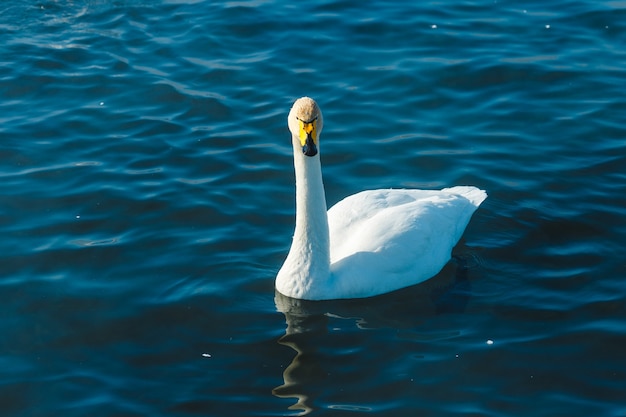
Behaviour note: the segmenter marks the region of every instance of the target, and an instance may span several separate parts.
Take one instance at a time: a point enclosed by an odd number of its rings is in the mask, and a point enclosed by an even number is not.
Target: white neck
[[[294,148],[294,163],[296,179],[296,225],[292,245],[286,260],[277,276],[276,287],[282,293],[293,298],[312,298],[322,288],[326,287],[330,278],[330,250],[327,211],[324,191],[319,153],[311,157],[304,155],[298,138],[293,138]]]

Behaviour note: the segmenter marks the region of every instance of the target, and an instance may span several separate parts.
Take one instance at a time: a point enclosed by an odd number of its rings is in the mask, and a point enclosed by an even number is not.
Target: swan
[[[317,103],[309,97],[302,97],[295,101],[288,115],[288,124],[292,137],[296,183],[296,209],[295,230],[290,250],[284,263],[276,276],[275,287],[279,293],[292,298],[310,300],[361,298],[375,296],[419,283],[437,274],[450,259],[452,249],[459,240],[473,213],[487,196],[486,192],[472,186],[460,186],[438,190],[392,189],[363,191],[346,198],[327,210],[320,160],[320,136],[323,126],[323,117]]]

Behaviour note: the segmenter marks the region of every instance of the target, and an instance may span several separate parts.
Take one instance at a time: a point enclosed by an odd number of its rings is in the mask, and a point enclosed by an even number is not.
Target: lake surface
[[[2,416],[355,416],[626,416],[626,1],[436,1],[314,1],[297,5],[282,1],[48,1],[3,1],[0,10],[0,407]],[[325,115],[322,158],[328,204],[367,188],[437,188],[475,184],[489,193],[442,272],[423,284],[371,299],[302,303],[274,294],[274,278],[287,254],[294,225],[294,177],[287,114],[294,100],[304,94],[316,98]]]

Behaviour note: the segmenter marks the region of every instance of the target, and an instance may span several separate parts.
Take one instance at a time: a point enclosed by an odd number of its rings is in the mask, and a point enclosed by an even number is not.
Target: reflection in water
[[[320,407],[320,397],[332,396],[344,378],[337,370],[337,361],[341,364],[342,356],[347,351],[354,355],[370,356],[383,353],[363,351],[364,347],[359,345],[359,329],[392,329],[396,335],[415,332],[420,323],[435,315],[462,312],[465,308],[470,293],[468,271],[463,261],[457,258],[457,263],[449,265],[441,274],[425,283],[393,293],[372,298],[351,300],[311,301],[293,299],[276,292],[275,301],[277,309],[285,315],[287,330],[277,342],[296,351],[296,355],[283,373],[284,384],[274,389],[272,394],[281,398],[293,398],[297,400],[289,409],[301,412],[297,415],[305,415]],[[342,404],[326,406],[333,408],[367,409],[361,405]],[[348,328],[331,328],[337,320],[347,320]]]
[[[287,325],[286,334],[279,339],[279,343],[295,350],[296,354],[291,363],[283,373],[284,384],[274,389],[273,394],[282,398],[296,398],[297,402],[288,408],[292,410],[301,410],[300,415],[305,415],[313,410],[312,404],[314,400],[314,386],[323,383],[327,376],[323,368],[323,363],[316,354],[317,344],[312,341],[318,335],[323,335],[327,330],[327,317],[322,314],[307,314],[305,307],[298,311],[298,304],[306,302],[290,299],[277,292],[275,299],[278,310],[285,314]]]

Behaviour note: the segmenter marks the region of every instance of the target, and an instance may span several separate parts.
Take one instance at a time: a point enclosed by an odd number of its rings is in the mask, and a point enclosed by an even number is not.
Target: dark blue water
[[[626,1],[485,1],[392,2],[320,1],[299,4],[280,1],[83,1],[5,1],[0,7],[0,409],[2,416],[239,416],[310,415],[626,416],[626,64]],[[325,115],[322,162],[329,205],[365,188],[436,188],[472,184],[487,190],[490,197],[475,214],[451,262],[431,281],[374,299],[310,303],[275,297],[273,280],[288,251],[294,223],[294,176],[286,117],[293,100],[307,94],[317,99]]]

